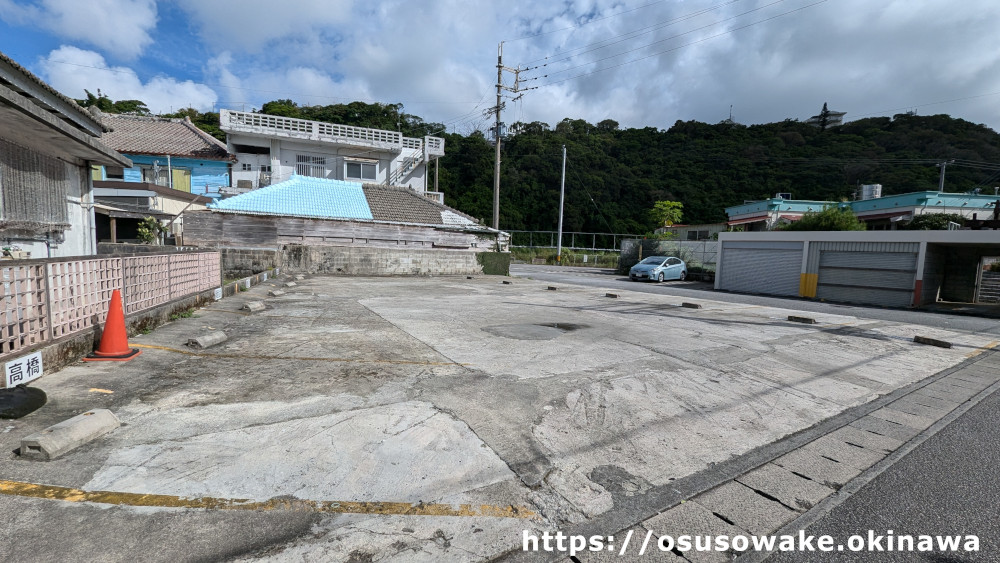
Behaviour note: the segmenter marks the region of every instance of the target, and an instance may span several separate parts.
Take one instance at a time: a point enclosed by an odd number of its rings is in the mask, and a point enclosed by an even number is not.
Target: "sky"
[[[945,113],[1000,130],[1000,3],[995,0],[569,0],[541,2],[537,0],[282,0],[169,0],[0,0],[0,50],[70,97],[83,99],[85,89],[117,99],[142,99],[157,114],[191,106],[203,111],[223,108],[250,111],[273,99],[289,98],[302,105],[360,102],[403,103],[404,111],[463,134],[490,127],[483,112],[496,104],[498,44],[503,44],[504,85],[520,92],[505,92],[504,123],[541,121],[553,126],[563,119],[615,120],[623,127],[668,128],[679,119],[716,123],[730,117],[743,125],[811,117],[823,107],[847,113],[846,120],[914,111],[922,115]]]

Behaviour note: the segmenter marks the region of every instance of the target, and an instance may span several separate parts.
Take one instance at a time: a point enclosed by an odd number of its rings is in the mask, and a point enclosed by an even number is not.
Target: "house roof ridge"
[[[227,145],[208,133],[202,130],[191,121],[190,117],[185,116],[182,121],[188,128],[211,144],[213,144],[229,153]],[[235,155],[231,155],[229,160],[236,161]]]

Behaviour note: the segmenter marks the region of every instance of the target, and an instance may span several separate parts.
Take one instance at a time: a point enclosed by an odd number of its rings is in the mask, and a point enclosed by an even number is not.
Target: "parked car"
[[[685,280],[687,276],[687,267],[684,261],[675,257],[655,256],[651,256],[646,258],[631,268],[629,273],[630,279],[634,281],[645,280],[655,280],[658,282],[662,282],[666,280]]]

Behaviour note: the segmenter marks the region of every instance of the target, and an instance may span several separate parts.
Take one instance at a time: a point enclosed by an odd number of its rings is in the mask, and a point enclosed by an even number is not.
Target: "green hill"
[[[654,226],[646,213],[657,200],[675,200],[684,203],[684,223],[723,222],[725,207],[786,192],[796,199],[849,200],[859,183],[882,183],[884,195],[938,189],[940,160],[957,159],[947,170],[945,191],[961,192],[980,187],[986,192],[1000,183],[1000,173],[973,164],[985,162],[1000,168],[1000,135],[986,127],[944,115],[920,116],[903,114],[890,118],[863,119],[825,130],[794,121],[749,126],[678,121],[669,129],[619,129],[612,120],[593,125],[581,120],[564,120],[552,128],[540,123],[515,126],[513,135],[504,142],[501,175],[501,227],[507,229],[554,230],[558,205],[561,144],[567,146],[568,157],[565,222],[566,231],[645,232]],[[448,134],[441,183],[447,202],[477,217],[492,217],[492,146],[480,136],[462,137]]]

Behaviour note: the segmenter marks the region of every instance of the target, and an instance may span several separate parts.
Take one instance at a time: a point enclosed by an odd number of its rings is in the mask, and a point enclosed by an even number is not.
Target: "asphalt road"
[[[805,299],[752,295],[716,291],[710,283],[686,281],[682,282],[675,281],[660,283],[630,281],[627,276],[615,274],[612,270],[605,269],[512,264],[510,271],[512,276],[525,277],[541,281],[595,287],[627,290],[654,294],[709,299],[725,302],[794,309],[801,311],[855,316],[859,318],[897,322],[976,333],[1000,335],[1000,323],[997,319],[938,313],[928,311],[860,306],[828,303]]]
[[[903,535],[938,535],[963,536],[978,535],[979,553],[955,553],[871,552],[822,554],[822,561],[845,562],[905,562],[922,561],[942,563],[989,562],[1000,561],[1000,435],[995,430],[1000,427],[1000,392],[991,395],[919,446],[806,530],[807,535],[829,535],[841,542],[855,534],[867,536],[869,529],[886,538],[890,529],[896,537]],[[784,553],[767,558],[768,563],[783,563],[815,560],[820,554]],[[887,548],[887,539],[880,544]]]

